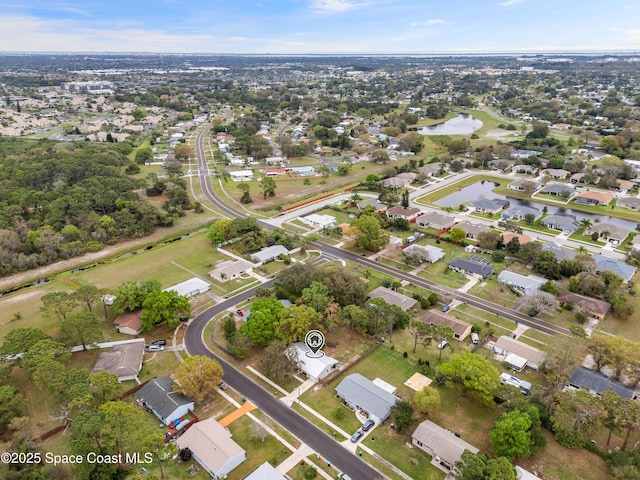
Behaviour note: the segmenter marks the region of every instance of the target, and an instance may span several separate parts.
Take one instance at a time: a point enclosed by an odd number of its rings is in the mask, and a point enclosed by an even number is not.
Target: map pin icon
[[[305,339],[305,343],[312,353],[308,352],[305,354],[309,357],[315,358],[322,357],[325,353],[319,350],[324,346],[325,342],[325,338],[323,333],[318,330],[311,330],[306,334]]]

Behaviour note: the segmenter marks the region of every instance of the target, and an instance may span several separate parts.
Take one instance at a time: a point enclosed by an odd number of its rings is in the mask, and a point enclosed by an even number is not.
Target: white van
[[[479,337],[477,333],[473,332],[472,331],[471,336],[472,343],[476,345],[479,344]]]

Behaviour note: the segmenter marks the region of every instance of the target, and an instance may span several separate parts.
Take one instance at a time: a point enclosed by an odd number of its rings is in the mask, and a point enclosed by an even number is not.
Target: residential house
[[[449,165],[445,163],[431,163],[418,168],[419,173],[429,176],[433,176],[438,175],[440,171],[447,172],[449,171]]]
[[[477,448],[462,439],[449,430],[442,428],[428,419],[419,424],[412,435],[412,443],[419,448],[428,454],[433,457],[432,462],[435,466],[445,471],[456,471],[455,464],[460,461],[462,454],[466,449],[476,455],[479,451]]]
[[[413,244],[404,249],[404,253],[409,256],[411,256],[424,262],[425,261],[429,263],[434,263],[438,261],[445,256],[445,252],[441,248],[429,245]]]
[[[141,333],[142,322],[140,314],[141,314],[141,311],[134,312],[127,312],[119,315],[113,322],[117,332],[120,333],[135,336]]]
[[[490,228],[482,224],[473,223],[465,220],[455,225],[455,228],[460,228],[466,232],[466,238],[476,239],[479,234],[483,232],[488,232],[492,230]]]
[[[596,223],[590,226],[585,232],[588,236],[594,233],[598,233],[600,237],[604,237],[610,242],[615,244],[622,243],[630,233],[630,230],[611,223],[601,222],[603,223]]]
[[[580,311],[594,318],[603,319],[610,310],[612,305],[608,302],[568,291],[566,291],[557,296],[557,301],[566,303],[569,302],[574,306],[574,311]]]
[[[487,214],[495,214],[499,212],[508,207],[510,203],[508,200],[496,199],[480,198],[470,203],[469,207],[478,213]]]
[[[413,307],[417,302],[417,300],[385,287],[379,286],[368,294],[368,298],[382,298],[387,304],[395,305],[404,311],[407,311]]]
[[[617,381],[608,378],[603,374],[581,366],[574,368],[567,384],[571,388],[587,390],[594,395],[599,395],[603,392],[608,391],[612,391],[616,393],[622,398],[635,398],[635,389],[627,386]]]
[[[420,320],[427,325],[437,325],[451,328],[457,341],[464,341],[471,333],[472,325],[468,323],[458,319],[452,315],[448,315],[437,310],[427,310]]]
[[[473,261],[469,259],[464,259],[456,256],[449,264],[449,268],[455,271],[485,279],[495,272],[489,263],[482,263]]]
[[[600,273],[603,271],[610,271],[621,277],[626,283],[630,282],[637,269],[637,268],[623,262],[600,254],[596,254],[591,257],[595,261],[596,267],[596,273]]]
[[[455,218],[450,216],[444,215],[434,212],[421,215],[415,219],[418,226],[425,228],[429,227],[438,230],[443,230],[452,227],[455,223]]]
[[[421,213],[420,209],[416,208],[405,208],[401,206],[395,206],[388,209],[387,212],[387,216],[392,219],[399,218],[405,219],[410,221],[418,217]]]
[[[229,172],[229,174],[232,180],[236,182],[246,181],[250,181],[254,179],[253,171],[251,170],[236,170],[238,171],[233,171]]]
[[[525,245],[523,244],[529,243],[535,240],[534,238],[530,236],[509,231],[502,232],[502,240],[505,245],[507,244],[515,238],[519,239],[518,240],[520,245]]]
[[[410,184],[411,183],[415,181],[418,175],[418,174],[411,172],[404,172],[395,176],[395,178],[399,178],[401,179],[408,180]]]
[[[336,219],[334,216],[326,214],[317,214],[313,213],[304,217],[297,217],[300,221],[315,228],[331,228],[335,227],[336,223]]]
[[[542,216],[542,211],[536,208],[523,205],[516,205],[509,208],[502,212],[502,221],[511,220],[522,220],[528,215],[534,215],[534,221],[538,219]]]
[[[566,215],[552,214],[547,217],[543,218],[540,223],[541,223],[548,228],[553,229],[561,230],[570,234],[574,233],[580,228],[580,224],[573,215]]]
[[[542,480],[541,478],[516,464],[515,468],[516,470],[516,480]]]
[[[299,167],[288,167],[287,166],[286,171],[298,176],[316,176],[316,171],[314,167],[312,166],[301,166]]]
[[[514,165],[512,169],[515,173],[532,175],[536,170],[536,166],[531,165],[517,164],[519,165]]]
[[[541,249],[543,251],[548,251],[554,253],[557,261],[559,262],[563,260],[571,260],[575,258],[578,254],[574,251],[563,247],[551,241],[547,241],[542,244]]]
[[[223,283],[237,278],[245,273],[252,272],[253,264],[244,260],[226,260],[216,264],[215,269],[210,271],[209,275],[215,280]]]
[[[626,208],[630,210],[636,211],[640,210],[640,198],[636,197],[622,197],[617,200],[616,206]]]
[[[168,425],[177,419],[181,418],[194,409],[194,403],[193,399],[173,391],[174,381],[169,377],[158,377],[150,380],[139,390],[134,394],[137,401],[144,407],[150,410],[166,425]]]
[[[354,410],[363,412],[368,418],[379,424],[383,422],[390,416],[391,408],[399,399],[393,394],[358,373],[354,373],[347,376],[336,386],[336,396],[349,407]]]
[[[283,166],[289,164],[289,162],[287,158],[280,156],[275,156],[273,157],[266,157],[264,160],[265,164],[270,165],[276,165]]]
[[[575,203],[589,205],[608,205],[614,197],[613,193],[592,190],[588,190],[580,193],[574,199]]]
[[[575,190],[572,186],[565,184],[550,183],[541,189],[541,192],[546,193],[553,196],[559,196],[564,198],[568,198],[575,194]]]
[[[515,162],[510,160],[498,159],[492,159],[494,160],[490,160],[487,164],[491,169],[498,170],[504,172],[508,170],[514,166]]]
[[[634,182],[627,180],[620,179],[616,179],[616,183],[618,184],[618,191],[626,193],[633,189],[634,185],[635,186]]]
[[[281,473],[274,467],[268,462],[265,462],[262,464],[250,474],[243,480],[286,480],[290,477],[287,477]]]
[[[180,450],[189,449],[193,457],[209,475],[216,479],[226,478],[228,474],[246,459],[245,451],[232,439],[232,434],[214,418],[209,418],[194,424],[176,440],[176,445]]]
[[[114,346],[109,350],[100,352],[96,360],[92,373],[100,371],[106,371],[117,376],[119,382],[131,380],[138,380],[138,375],[141,369],[145,346],[144,338],[129,343],[119,344]]]
[[[526,191],[532,183],[534,186],[533,190],[536,191],[539,186],[539,184],[531,180],[523,179],[518,179],[508,184],[506,188],[517,191]]]
[[[558,180],[564,180],[572,173],[568,171],[563,169],[548,169],[543,173],[545,173],[552,178]]]
[[[546,356],[545,352],[520,341],[507,336],[500,336],[496,341],[494,345],[494,350],[497,354],[506,356],[505,362],[509,363],[509,355],[520,357],[526,361],[519,370],[527,366],[537,371],[542,366]],[[510,360],[516,362],[520,362],[517,358],[512,357]],[[511,365],[521,365],[521,363]]]
[[[264,169],[263,170],[263,174],[267,177],[271,177],[282,176],[287,175],[287,172],[285,168],[266,168]]]
[[[162,291],[175,291],[178,295],[183,296],[190,298],[194,296],[199,294],[206,293],[210,288],[210,284],[207,282],[197,277],[194,277],[188,280],[172,286],[165,289]]]
[[[324,378],[332,372],[336,368],[339,363],[337,360],[325,354],[319,357],[314,356],[313,353],[305,343],[301,342],[297,342],[292,345],[294,349],[295,360],[299,371],[303,373],[306,377],[316,382]]]
[[[502,283],[510,286],[525,294],[532,294],[540,290],[540,287],[546,283],[547,279],[533,275],[529,275],[525,276],[508,270],[502,270],[498,276],[497,283]]]
[[[405,178],[399,178],[395,176],[383,180],[382,182],[385,187],[392,189],[400,189],[407,188],[411,183],[411,181]]]
[[[369,206],[373,207],[377,213],[386,213],[388,207],[384,204],[380,202],[377,198],[368,198],[357,203],[356,205],[359,209],[363,210]]]
[[[570,183],[573,184],[583,183],[583,178],[584,178],[586,174],[584,173],[574,173],[569,179]]]
[[[284,246],[280,245],[275,245],[268,247],[264,247],[259,251],[249,255],[250,259],[255,262],[260,263],[266,263],[272,261],[276,259],[280,256],[285,256],[289,254],[289,252]]]
[[[636,235],[633,239],[631,243],[631,250],[634,251],[639,251],[640,249],[640,235]]]
[[[526,159],[530,157],[538,156],[542,154],[542,152],[530,150],[526,150],[518,149],[520,150],[516,150],[510,155],[512,159]]]

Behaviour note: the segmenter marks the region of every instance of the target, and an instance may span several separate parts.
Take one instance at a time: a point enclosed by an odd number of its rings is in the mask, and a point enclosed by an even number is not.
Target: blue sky
[[[329,53],[433,53],[640,50],[640,3],[636,0],[453,0],[87,0],[80,1],[41,0],[0,0],[0,51],[234,53],[278,54]]]

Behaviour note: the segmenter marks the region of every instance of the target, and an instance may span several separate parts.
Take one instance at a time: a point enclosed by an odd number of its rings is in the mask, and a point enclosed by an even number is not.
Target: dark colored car
[[[350,440],[352,441],[350,442],[356,443],[364,434],[365,433],[361,430],[357,430],[352,436]]]
[[[156,340],[152,342],[151,341],[151,345],[155,345],[164,346],[168,343],[167,342],[165,339],[158,339],[160,340]]]
[[[375,423],[373,420],[369,419],[363,424],[362,429],[365,432],[371,429],[375,424]]]

